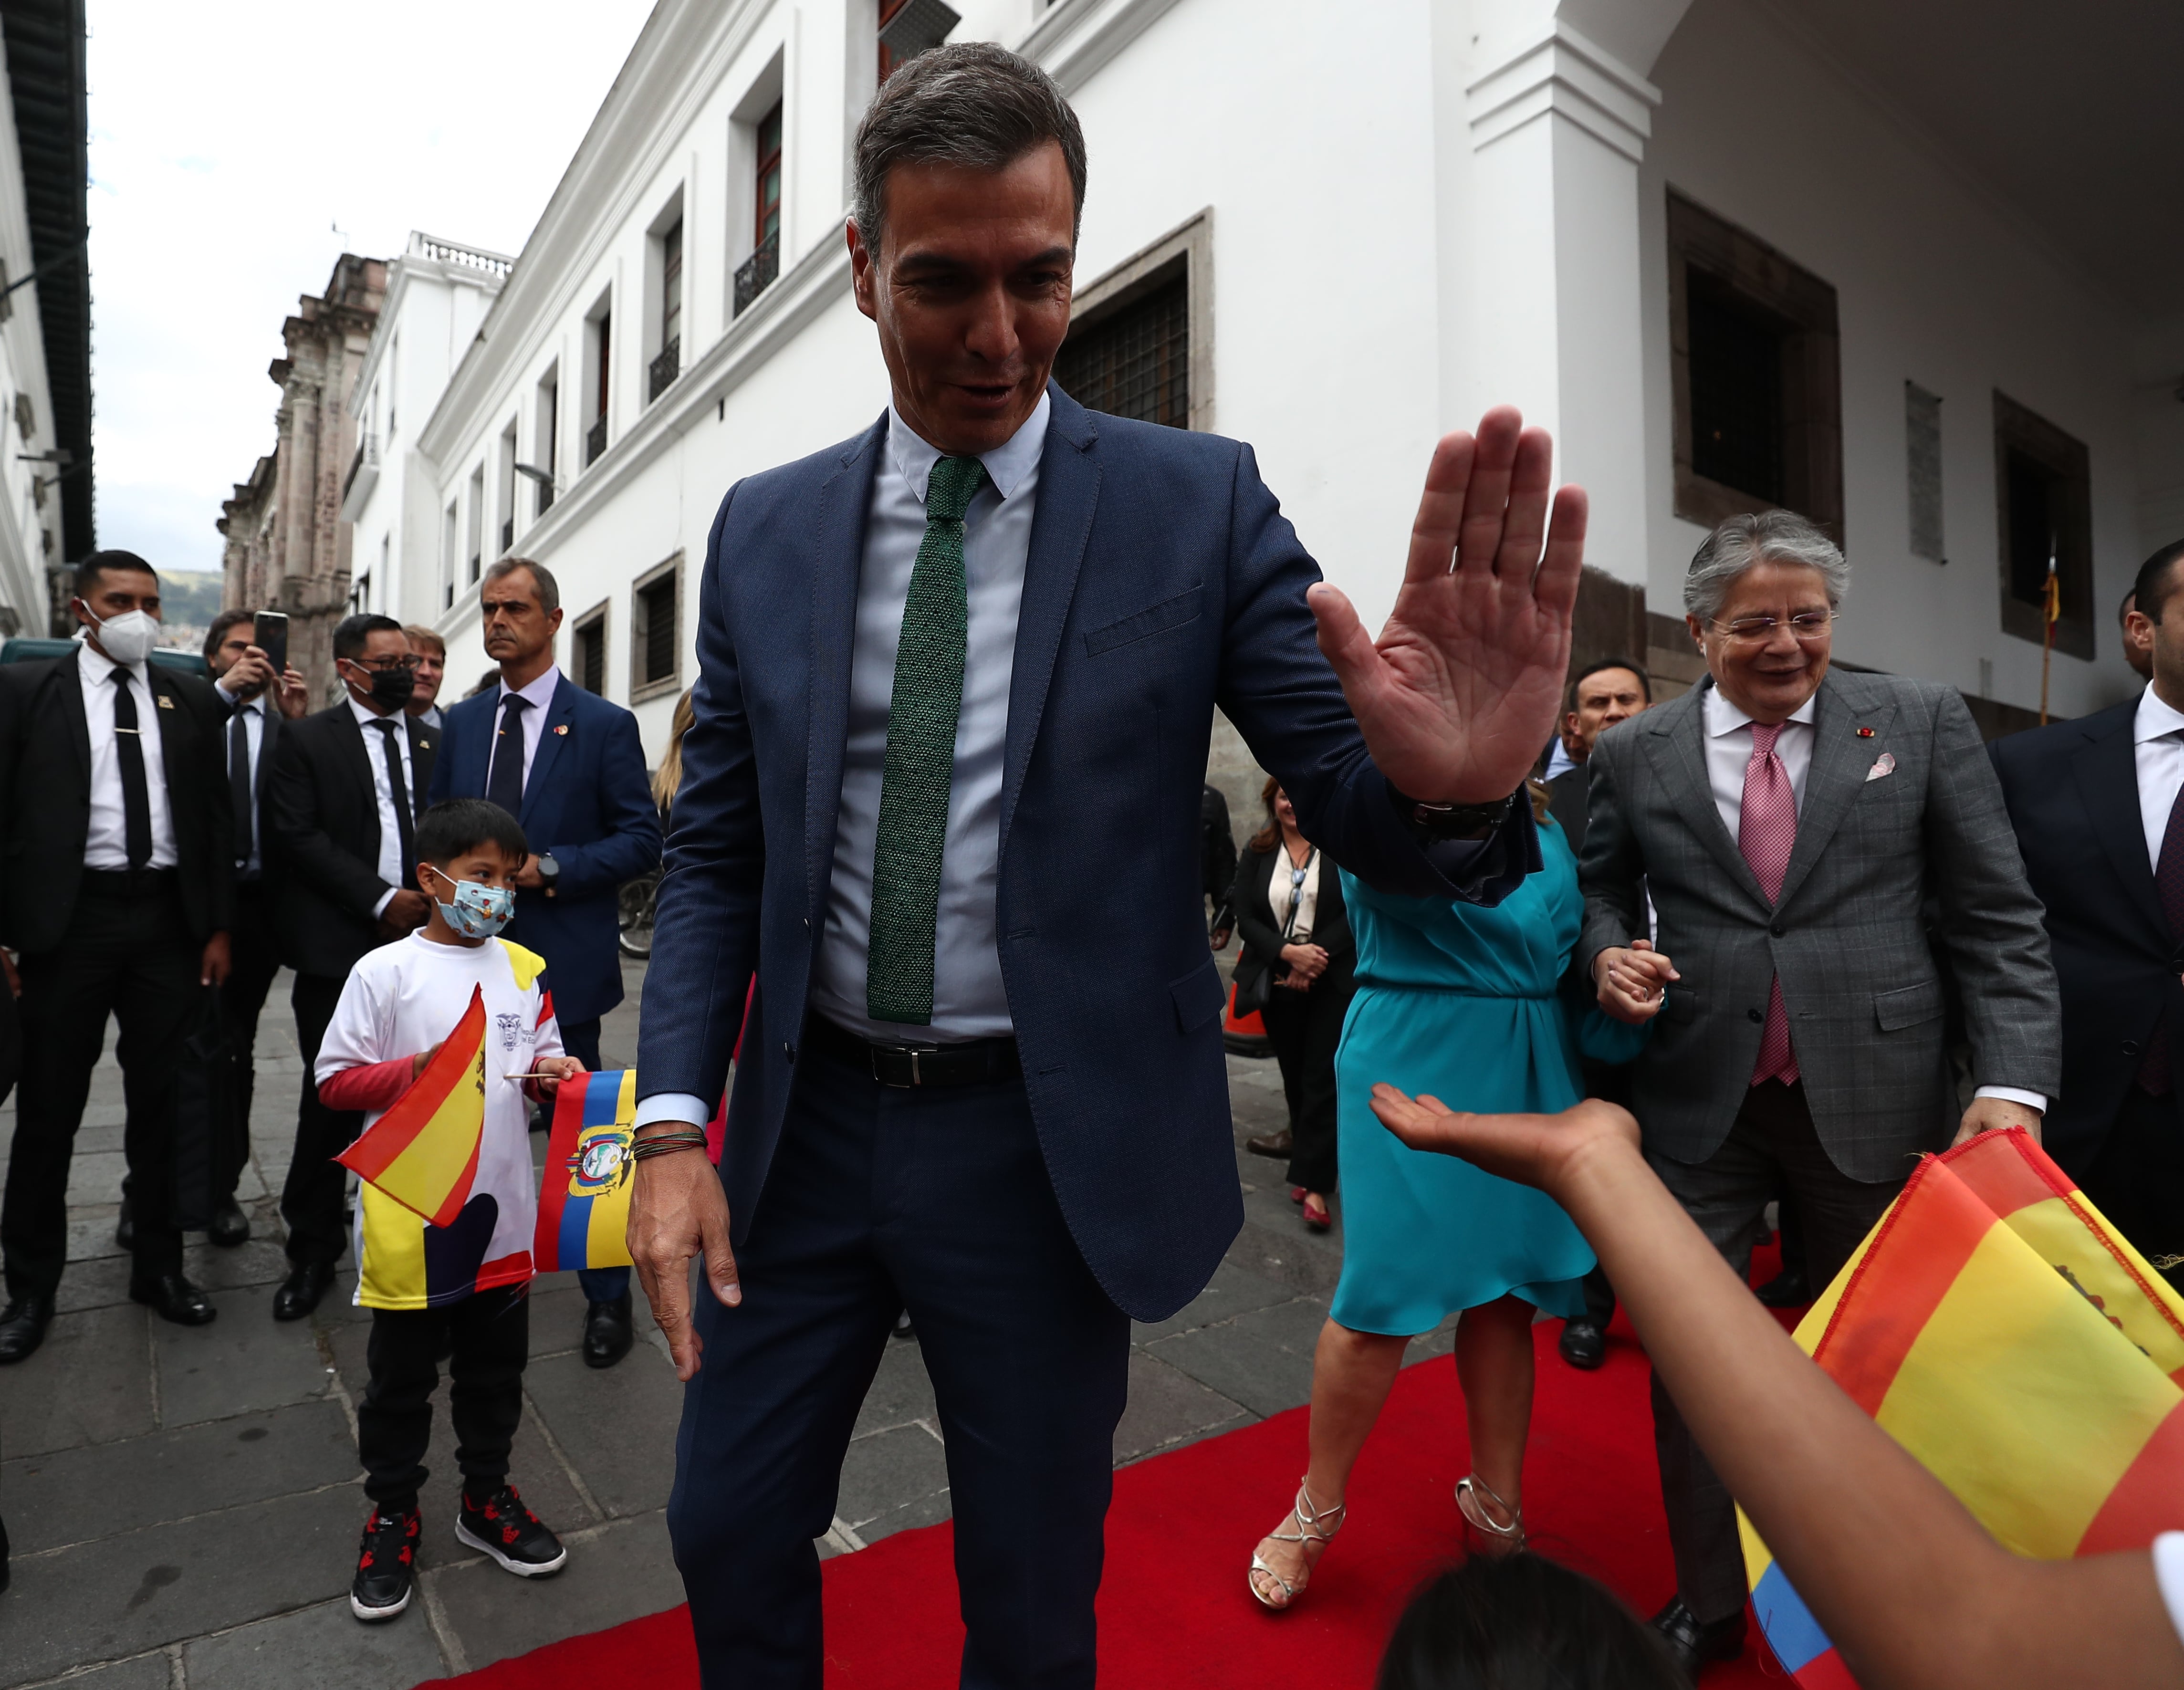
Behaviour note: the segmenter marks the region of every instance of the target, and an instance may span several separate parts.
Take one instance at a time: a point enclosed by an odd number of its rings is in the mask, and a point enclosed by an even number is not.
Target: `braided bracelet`
[[[649,1157],[690,1149],[703,1150],[709,1148],[707,1135],[701,1130],[687,1129],[632,1140],[628,1154],[632,1161],[641,1161]]]

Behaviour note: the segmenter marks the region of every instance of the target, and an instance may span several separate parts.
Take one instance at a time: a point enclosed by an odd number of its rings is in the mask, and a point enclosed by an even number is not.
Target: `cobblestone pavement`
[[[352,1275],[309,1322],[276,1325],[269,1310],[283,1270],[276,1200],[288,1158],[299,1064],[282,975],[260,1026],[253,1160],[238,1195],[254,1219],[253,1241],[231,1252],[192,1241],[187,1270],[213,1292],[220,1318],[201,1330],[170,1326],[126,1300],[127,1263],[112,1240],[122,1167],[120,1077],[109,1054],[97,1074],[70,1178],[70,1262],[56,1320],[39,1353],[0,1374],[0,1509],[14,1542],[13,1587],[0,1598],[0,1687],[64,1682],[84,1690],[244,1690],[322,1683],[351,1690],[397,1690],[671,1606],[682,1599],[664,1525],[680,1395],[662,1342],[638,1298],[642,1341],[616,1369],[588,1369],[577,1352],[582,1303],[572,1274],[545,1275],[536,1285],[526,1405],[511,1475],[527,1501],[571,1545],[568,1570],[544,1584],[515,1580],[454,1542],[453,1433],[439,1393],[420,1560],[421,1601],[398,1621],[366,1628],[349,1615],[345,1598],[364,1509],[354,1439],[369,1318],[347,1302]],[[1128,1408],[1116,1437],[1119,1465],[1293,1408],[1308,1397],[1312,1352],[1340,1263],[1340,1235],[1306,1235],[1279,1182],[1280,1165],[1238,1152],[1247,1224],[1207,1291],[1171,1320],[1136,1330]],[[931,1387],[914,1341],[890,1344],[855,1431],[825,1553],[844,1553],[949,1514],[944,1459]],[[1282,1095],[1273,1063],[1229,1058],[1237,1139],[1279,1125]],[[610,1065],[632,1060],[643,971],[630,968],[631,1000],[606,1023],[603,1054]],[[1414,1359],[1447,1349],[1446,1330],[1413,1347]],[[0,1147],[13,1137],[13,1107],[0,1110]]]

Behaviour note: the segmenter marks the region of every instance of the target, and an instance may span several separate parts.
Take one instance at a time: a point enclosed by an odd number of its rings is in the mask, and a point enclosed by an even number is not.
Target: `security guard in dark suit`
[[[159,639],[159,579],[148,562],[126,551],[94,552],[76,567],[74,609],[86,636],[70,656],[0,670],[0,808],[9,873],[0,890],[0,942],[18,951],[24,1059],[0,1233],[9,1301],[0,1314],[0,1363],[20,1360],[36,1349],[51,1319],[67,1255],[66,1188],[72,1148],[109,1014],[117,1019],[127,1115],[125,1144],[135,1217],[130,1296],[172,1322],[201,1325],[217,1311],[182,1273],[181,1236],[172,1223],[174,1075],[199,986],[223,983],[229,971],[233,895],[232,839],[220,745],[226,714],[209,683],[148,663]]]

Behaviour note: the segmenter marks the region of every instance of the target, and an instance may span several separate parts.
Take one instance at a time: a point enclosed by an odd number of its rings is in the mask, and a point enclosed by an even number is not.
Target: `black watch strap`
[[[1427,844],[1446,840],[1479,840],[1490,837],[1509,820],[1518,795],[1514,792],[1495,802],[1462,806],[1414,800],[1390,784],[1388,789],[1391,803],[1413,834]]]

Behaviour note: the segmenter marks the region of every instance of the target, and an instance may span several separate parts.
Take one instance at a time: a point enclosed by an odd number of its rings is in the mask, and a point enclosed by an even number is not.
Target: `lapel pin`
[[[1896,761],[1892,753],[1883,752],[1869,771],[1865,778],[1868,782],[1886,777],[1895,772]]]
[[[418,743],[419,750],[431,750],[433,743],[428,739],[421,738]]]
[[[566,736],[569,731],[567,724],[556,724],[554,730],[557,734],[562,736]]]
[[[174,707],[171,697],[163,693],[157,695],[158,708],[171,711]]]
[[[1864,739],[1870,739],[1875,737],[1875,731],[1873,728],[1865,726],[1859,726],[1855,730],[1856,736]]]

